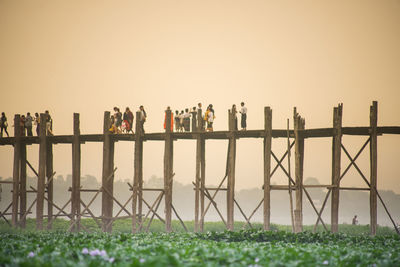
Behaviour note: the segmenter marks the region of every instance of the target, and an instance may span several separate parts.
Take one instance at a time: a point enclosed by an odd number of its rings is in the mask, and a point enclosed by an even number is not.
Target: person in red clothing
[[[166,116],[168,110],[171,111],[171,117],[170,128],[172,133],[173,131],[173,127],[174,123],[173,114],[169,106],[168,105],[167,110],[165,113],[164,124],[164,129],[166,129],[166,120],[167,116],[166,118],[167,114]]]
[[[134,116],[132,112],[130,111],[129,107],[126,107],[126,110],[123,115],[123,123],[125,124],[125,128],[124,129],[126,133],[132,132],[133,135],[133,122]]]

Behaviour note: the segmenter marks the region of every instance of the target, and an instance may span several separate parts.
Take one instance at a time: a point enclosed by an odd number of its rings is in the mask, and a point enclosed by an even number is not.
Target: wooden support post
[[[302,199],[303,181],[303,172],[304,150],[304,138],[300,135],[299,131],[304,130],[305,126],[305,121],[297,112],[295,107],[294,110],[294,126],[295,148],[295,167],[296,199],[296,208],[294,212],[295,216],[295,233],[302,232],[303,228],[302,208],[303,198]]]
[[[113,186],[114,176],[113,172],[114,166],[114,142],[111,138],[109,128],[110,130],[110,112],[104,112],[103,143],[103,161],[102,182],[102,186],[108,190],[112,196],[113,192]],[[109,224],[110,218],[112,218],[113,210],[113,200],[111,196],[106,194],[103,189],[102,194],[102,230],[105,232],[112,232],[112,224]],[[112,174],[112,179],[107,178]]]
[[[164,158],[164,175],[165,209],[165,221],[166,221],[165,225],[167,233],[172,231],[171,218],[172,220],[172,197],[173,175],[173,141],[171,133],[171,127],[166,127],[165,143]],[[166,125],[171,125],[171,111],[166,109]]]
[[[140,112],[136,112],[135,140],[134,157],[134,172],[133,187],[132,210],[132,232],[135,233],[137,232],[137,217],[139,217],[139,226],[141,223],[142,207],[141,202],[142,204],[142,185],[141,181],[142,171],[142,158],[143,148],[142,150],[143,142],[141,132],[141,126],[139,118],[140,118],[141,114]],[[139,203],[137,202],[139,197]]]
[[[234,230],[234,201],[235,179],[235,169],[236,147],[236,137],[234,132],[235,130],[235,116],[237,115],[230,110],[228,111],[229,125],[229,133],[230,131],[229,144],[228,167],[228,171],[227,194],[227,230]]]
[[[373,103],[370,107],[370,231],[371,235],[376,235],[377,221],[377,120],[378,106],[377,101],[373,101]]]
[[[205,141],[204,134],[201,134],[201,141],[200,168],[201,171],[200,176],[200,212],[201,216],[200,221],[200,231],[202,232],[204,231],[205,211],[205,178],[206,180],[205,171],[206,164],[205,157]],[[202,111],[203,110],[199,109],[199,116],[200,114],[199,121],[199,130],[203,132],[204,132],[204,121],[202,117]]]
[[[263,155],[264,159],[264,200],[263,219],[264,223],[263,226],[264,230],[270,230],[270,190],[271,183],[270,185],[271,171],[271,157],[272,135],[272,109],[269,107],[264,107],[264,127],[265,131],[264,144],[264,151]]]
[[[19,224],[21,228],[25,228],[26,226],[26,217],[23,218],[23,213],[24,215],[26,211],[27,199],[26,185],[27,179],[27,167],[26,169],[27,164],[26,162],[27,156],[26,145],[25,143],[21,143],[21,150],[20,171],[20,179],[19,183],[20,185],[19,189],[20,205],[19,214],[20,212],[20,220]]]
[[[204,204],[205,197],[204,192],[205,184],[205,172],[204,174],[205,168],[205,140],[203,134],[201,134],[203,122],[202,117],[202,109],[198,109],[197,114],[197,130],[199,133],[196,140],[196,172],[195,195],[195,232],[203,231],[204,227],[204,217],[202,216],[204,212],[205,202]]]
[[[37,230],[43,230],[43,215],[44,205],[45,183],[46,174],[47,146],[46,125],[47,115],[41,112],[40,117],[39,142],[39,166],[37,188],[37,192],[36,215],[36,226]]]
[[[331,231],[334,233],[338,233],[339,205],[340,181],[341,163],[341,157],[342,135],[342,104],[340,104],[334,108],[333,117],[333,121],[334,135],[332,141],[332,184],[331,213]]]
[[[53,172],[53,147],[52,143],[48,142],[47,141],[46,149],[47,147],[46,156],[46,167],[47,187],[44,189],[47,189],[47,211],[48,216],[47,221],[47,229],[52,229],[53,205],[53,178],[52,180]]]
[[[143,210],[143,136],[141,136],[139,150],[139,175],[138,194],[138,218],[140,224],[142,220]]]
[[[81,204],[80,199],[80,190],[81,168],[81,155],[80,132],[80,117],[79,113],[74,113],[73,118],[73,128],[72,151],[72,179],[71,202],[71,213],[72,221],[77,221],[76,226],[72,229],[79,232],[81,227],[80,220],[80,212],[81,214],[80,208]]]
[[[19,192],[20,174],[21,152],[21,142],[20,138],[22,133],[21,134],[20,119],[20,115],[16,114],[14,118],[14,134],[15,140],[14,147],[14,151],[13,174],[13,182],[12,205],[12,223],[13,227],[17,227],[18,219],[18,215],[19,207],[18,202],[19,204]]]

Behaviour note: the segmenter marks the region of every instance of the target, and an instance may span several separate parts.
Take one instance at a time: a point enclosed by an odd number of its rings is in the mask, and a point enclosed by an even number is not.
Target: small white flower
[[[259,262],[260,259],[259,258],[255,258],[255,260],[254,260],[256,263]]]
[[[35,256],[35,253],[33,252],[29,252],[28,257],[30,258]]]
[[[141,263],[144,263],[145,261],[146,260],[142,258],[138,261]]]
[[[113,263],[115,259],[113,257],[111,258],[110,258],[107,260],[111,263]]]
[[[325,260],[325,262],[324,260],[322,264],[324,265],[328,265],[329,264],[328,260]]]
[[[83,248],[82,250],[82,254],[89,254],[89,250],[87,248]]]

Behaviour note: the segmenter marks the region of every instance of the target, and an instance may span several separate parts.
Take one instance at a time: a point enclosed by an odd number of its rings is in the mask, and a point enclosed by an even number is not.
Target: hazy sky
[[[292,1],[214,1],[175,1],[169,0],[147,1],[28,1],[0,0],[0,76],[1,108],[11,121],[14,113],[41,112],[48,108],[54,120],[54,134],[72,134],[73,111],[81,113],[81,133],[102,133],[103,112],[116,105],[122,108],[128,106],[135,111],[141,103],[147,109],[148,119],[145,125],[147,132],[161,132],[165,107],[169,105],[175,110],[193,106],[200,102],[214,105],[216,113],[215,130],[227,130],[227,111],[233,103],[246,102],[248,109],[248,129],[261,129],[263,125],[263,106],[271,106],[273,110],[273,128],[286,128],[286,118],[292,119],[293,107],[297,106],[299,113],[306,118],[306,128],[330,127],[332,123],[332,108],[340,102],[344,103],[343,126],[367,126],[369,122],[369,106],[374,99],[379,101],[378,125],[400,125],[400,119],[398,106],[400,94],[400,0]],[[261,140],[238,140],[236,172],[238,189],[262,185],[262,144]],[[378,138],[378,189],[393,189],[400,194],[398,154],[400,146],[400,136],[384,136]],[[306,140],[304,177],[316,177],[323,183],[331,183],[331,138]],[[179,182],[189,183],[195,179],[195,141],[177,141],[175,145],[174,171]],[[217,184],[224,175],[227,145],[227,141],[207,141],[206,154],[207,184]],[[163,142],[146,142],[144,148],[144,178],[148,179],[152,175],[162,176]],[[102,143],[82,145],[82,175],[90,174],[101,178]],[[118,168],[116,179],[133,179],[133,143],[119,142],[116,146],[115,164]],[[54,149],[54,170],[61,175],[71,174],[71,145],[57,145]],[[0,147],[0,177],[12,176],[12,147]],[[342,140],[354,156],[366,137],[346,137]],[[343,180],[344,185],[366,186],[354,169]],[[365,175],[369,175],[369,153],[367,149],[358,161]],[[286,140],[273,139],[273,149],[280,155],[285,148]],[[34,146],[28,149],[28,159],[37,166],[38,148]],[[271,181],[288,184],[281,172]],[[349,162],[342,153],[343,169]]]

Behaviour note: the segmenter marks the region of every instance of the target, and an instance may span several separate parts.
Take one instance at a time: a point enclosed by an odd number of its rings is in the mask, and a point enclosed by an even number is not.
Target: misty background
[[[133,0],[77,0],[63,1],[41,0],[0,0],[0,76],[1,112],[5,112],[11,126],[14,114],[21,114],[50,111],[56,136],[72,134],[74,112],[80,113],[81,134],[102,133],[104,111],[110,111],[115,106],[135,111],[143,104],[149,116],[145,124],[146,132],[163,132],[164,109],[180,110],[196,106],[199,101],[205,106],[212,103],[216,113],[215,130],[228,130],[227,110],[233,105],[244,101],[248,109],[248,129],[262,129],[264,125],[264,105],[273,109],[272,125],[274,129],[285,129],[288,118],[293,129],[293,106],[306,119],[306,129],[332,127],[333,107],[343,102],[343,126],[369,126],[369,107],[374,100],[378,100],[378,126],[399,126],[400,72],[400,0],[339,0],[335,1],[291,0],[202,0],[149,0],[145,1]],[[256,191],[247,199],[238,199],[246,192],[261,187],[263,179],[262,139],[241,139],[237,141],[236,186],[238,200],[241,205],[258,201]],[[400,193],[398,154],[400,146],[400,135],[378,136],[378,191]],[[316,177],[321,184],[331,184],[331,138],[305,139],[304,177]],[[180,140],[174,143],[174,180],[176,184],[190,185],[195,175],[195,140]],[[224,173],[227,149],[227,140],[206,140],[206,184],[218,184]],[[163,176],[163,160],[164,142],[144,142],[143,175],[145,180]],[[115,143],[115,184],[123,183],[133,177],[133,142],[122,142]],[[99,183],[102,172],[102,143],[87,143],[82,146],[82,177],[94,177]],[[365,192],[342,192],[340,208],[358,204],[366,206],[349,210],[349,217],[341,209],[341,223],[357,212],[362,223],[369,221],[360,212],[367,212],[369,200]],[[59,144],[54,146],[54,170],[66,180],[72,169],[71,145]],[[6,179],[12,176],[13,150],[12,146],[1,146],[0,151],[0,176]],[[289,223],[287,192],[273,192],[272,205],[285,205],[284,209],[273,206],[272,220],[278,219],[281,211]],[[344,136],[343,143],[351,155],[355,155],[368,137]],[[352,167],[341,184],[347,187],[365,187],[365,183]],[[368,146],[356,161],[365,176],[369,178],[369,153]],[[32,145],[27,148],[28,161],[37,169],[38,163],[38,145]],[[272,139],[272,148],[279,158],[286,149],[286,139]],[[399,201],[389,197],[386,202],[394,216],[400,216]],[[279,171],[272,178],[271,183],[288,184],[285,175]],[[342,153],[342,171],[349,163],[348,158]],[[176,185],[173,197],[179,198],[180,191]],[[387,218],[379,213],[378,222]],[[189,219],[193,211],[184,210]],[[351,201],[343,200],[346,195],[351,195]],[[194,208],[194,193],[187,198],[193,201]],[[7,197],[3,185],[3,199]],[[60,198],[69,194],[64,190]],[[280,202],[278,195],[287,200]],[[29,169],[28,176],[34,176]]]
[[[353,216],[357,215],[360,224],[369,224],[369,192],[344,190],[340,192],[339,223],[351,224]],[[173,185],[173,204],[181,218],[186,221],[194,220],[194,186],[190,184],[184,184],[175,181]],[[291,225],[290,210],[290,203],[288,191],[275,190],[271,191],[271,222],[273,223]],[[248,218],[263,198],[263,189],[259,188],[244,189],[235,191],[235,198]],[[68,190],[72,184],[72,175],[64,177],[59,175],[54,178],[54,203],[61,208],[70,198],[72,194]],[[380,193],[395,221],[400,223],[400,216],[398,209],[400,202],[400,194],[396,194],[392,191],[381,191]],[[120,203],[124,204],[132,194],[127,183],[132,184],[132,179],[114,181],[114,196]],[[317,215],[304,194],[303,201],[303,224],[312,224],[316,223]],[[307,188],[316,207],[319,211],[328,190],[320,188]],[[12,201],[11,185],[2,185],[2,189],[0,205],[0,210],[4,210]],[[96,177],[89,175],[81,177],[81,186],[85,189],[99,189],[101,185]],[[144,188],[163,188],[164,183],[162,178],[153,175],[144,182]],[[226,191],[219,191],[215,200],[220,211],[226,219]],[[378,204],[378,225],[393,226],[379,201]],[[101,216],[101,195],[100,193],[89,209],[97,216]],[[206,216],[204,221],[222,221],[212,204]],[[142,193],[146,202],[151,206],[160,192],[147,192]],[[329,197],[322,216],[325,223],[330,225],[330,197]],[[81,192],[81,198],[87,206],[96,192]],[[252,218],[250,222],[263,222],[262,204]],[[37,178],[27,177],[27,189],[31,186],[37,189]],[[309,177],[304,180],[304,184],[319,184],[317,178]],[[246,221],[236,206],[235,205],[235,220]],[[164,218],[164,198],[156,212]],[[28,208],[37,194],[28,193]],[[114,202],[114,215],[120,210],[120,206]],[[36,212],[35,205],[29,217],[34,218]],[[126,209],[131,212],[132,202],[127,203]],[[143,202],[143,214],[147,213],[148,209]],[[218,183],[207,185],[211,187],[218,187],[219,181]],[[71,208],[69,204],[65,210],[68,214]],[[53,207],[53,213],[57,214],[58,210]],[[205,197],[206,207],[209,201]],[[45,200],[45,212],[48,207]],[[123,212],[119,216],[129,215]],[[293,198],[295,202],[295,194],[293,190]],[[172,219],[177,219],[174,213]],[[67,217],[58,217],[65,219]]]

